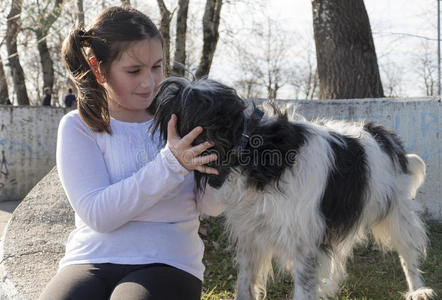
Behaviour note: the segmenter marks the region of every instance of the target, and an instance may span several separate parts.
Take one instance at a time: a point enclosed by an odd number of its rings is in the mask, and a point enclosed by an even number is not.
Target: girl
[[[163,300],[184,299],[200,299],[204,267],[202,263],[203,244],[198,235],[199,211],[211,215],[219,214],[222,209],[211,203],[210,187],[202,197],[195,197],[192,170],[217,175],[216,170],[204,165],[216,159],[216,155],[201,156],[202,152],[213,146],[208,142],[194,146],[190,145],[203,129],[199,126],[181,139],[176,132],[176,115],[169,121],[167,145],[161,143],[158,135],[152,136],[149,131],[154,112],[149,109],[157,87],[163,78],[163,56],[162,41],[159,31],[148,17],[135,9],[114,7],[103,11],[87,31],[73,30],[63,43],[62,56],[80,92],[77,109],[62,117],[59,127],[57,145],[57,165],[60,178],[70,203],[75,211],[76,228],[68,238],[65,255],[61,260],[58,272],[43,292],[39,299],[159,299]]]

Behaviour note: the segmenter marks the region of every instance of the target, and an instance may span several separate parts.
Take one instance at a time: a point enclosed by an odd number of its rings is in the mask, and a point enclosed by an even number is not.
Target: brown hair
[[[110,115],[108,107],[107,96],[105,88],[97,82],[97,79],[91,70],[87,60],[87,55],[94,56],[101,65],[105,74],[109,72],[112,62],[120,57],[129,44],[143,39],[158,38],[162,41],[160,33],[149,17],[135,9],[127,7],[111,7],[102,11],[86,31],[79,29],[75,29],[71,31],[68,37],[64,40],[62,48],[62,57],[66,67],[72,76],[79,93],[78,98],[78,108],[80,116],[90,129],[96,132],[106,132],[111,134],[110,121]]]

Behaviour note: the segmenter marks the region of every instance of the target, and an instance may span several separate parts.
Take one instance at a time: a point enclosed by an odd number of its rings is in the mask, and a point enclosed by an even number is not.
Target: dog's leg
[[[424,300],[431,299],[434,295],[433,290],[425,287],[418,268],[420,259],[425,254],[427,242],[427,236],[422,222],[420,218],[413,208],[413,203],[404,201],[395,207],[387,218],[373,228],[373,234],[376,240],[388,248],[395,250],[398,253],[407,282],[409,291],[405,296],[405,300]],[[410,203],[409,208],[405,205]]]
[[[413,244],[413,241],[402,241],[398,242],[395,248],[399,255],[400,261],[407,281],[409,292],[405,296],[405,300],[425,300],[433,298],[434,294],[433,290],[429,288],[425,287],[424,283],[421,277],[419,269],[419,259],[421,255],[418,247]]]
[[[328,254],[324,251],[319,254],[318,277],[318,282],[319,286],[318,291],[318,298],[327,299],[327,297],[333,298],[336,294],[339,288],[340,283],[342,282],[345,276],[345,261],[343,266],[342,261],[337,261],[339,256],[335,255],[332,259],[332,256]],[[344,256],[345,260],[348,256]]]
[[[308,255],[304,259],[296,261],[295,274],[295,281],[294,300],[317,300],[318,280],[318,269],[317,271],[318,263],[318,258],[313,255]]]
[[[405,294],[405,300],[424,300],[431,299],[435,296],[434,291],[430,288],[425,287],[418,270],[417,265],[417,261],[414,261],[413,254],[405,256],[399,255],[400,261],[406,277],[409,288],[409,292]]]
[[[239,243],[238,246],[238,254],[239,272],[237,284],[237,300],[258,300],[265,299],[266,295],[266,290],[267,280],[272,271],[272,251],[268,249],[259,249],[261,248],[248,244],[246,248],[243,244]]]

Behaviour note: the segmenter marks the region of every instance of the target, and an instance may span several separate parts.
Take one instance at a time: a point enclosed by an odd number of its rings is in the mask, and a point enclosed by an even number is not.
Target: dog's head
[[[193,141],[194,146],[208,140],[216,145],[202,154],[214,153],[218,154],[218,160],[208,164],[208,166],[215,168],[219,171],[219,175],[209,175],[195,171],[195,179],[198,190],[204,189],[206,183],[216,188],[220,187],[228,176],[231,167],[237,164],[233,149],[240,144],[242,132],[244,128],[246,102],[238,96],[235,90],[220,83],[209,79],[203,79],[191,81],[184,78],[170,77],[161,83],[150,110],[154,112],[153,133],[158,129],[163,140],[167,140],[167,125],[173,113],[177,116],[177,130],[179,135],[183,137],[196,127],[201,126],[205,130]]]

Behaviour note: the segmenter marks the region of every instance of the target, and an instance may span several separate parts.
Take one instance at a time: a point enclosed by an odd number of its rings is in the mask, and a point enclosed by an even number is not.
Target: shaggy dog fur
[[[195,145],[207,140],[216,143],[210,151],[218,153],[218,161],[208,164],[219,170],[220,175],[195,174],[198,191],[203,191],[207,183],[217,189],[216,196],[226,205],[225,216],[230,234],[236,243],[239,268],[237,287],[237,300],[265,299],[267,279],[272,275],[272,259],[276,259],[293,274],[295,283],[294,299],[306,300],[335,295],[346,274],[345,267],[353,248],[371,235],[383,250],[393,250],[398,253],[408,284],[406,299],[430,299],[434,291],[425,287],[418,269],[419,261],[426,253],[427,239],[425,228],[420,216],[422,206],[413,199],[425,176],[425,164],[419,156],[406,153],[398,137],[381,126],[371,123],[354,123],[328,120],[312,121],[289,121],[285,114],[278,112],[276,117],[258,121],[252,119],[246,109],[246,104],[233,89],[211,80],[188,81],[182,78],[169,78],[161,86],[153,104],[156,111],[154,127],[166,138],[168,122],[172,113],[178,116],[178,132],[182,137],[199,125],[205,129],[196,140]]]

